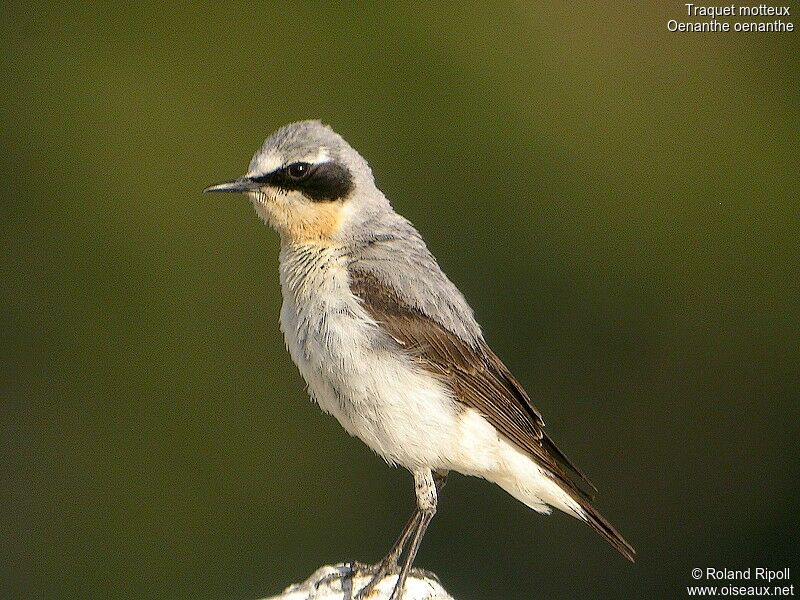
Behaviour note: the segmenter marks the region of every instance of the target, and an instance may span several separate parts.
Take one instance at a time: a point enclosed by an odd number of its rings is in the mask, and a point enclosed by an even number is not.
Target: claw
[[[392,553],[379,562],[371,565],[360,565],[364,567],[357,572],[367,574],[373,575],[367,583],[354,597],[354,600],[365,600],[381,580],[388,576],[399,572],[398,556]]]

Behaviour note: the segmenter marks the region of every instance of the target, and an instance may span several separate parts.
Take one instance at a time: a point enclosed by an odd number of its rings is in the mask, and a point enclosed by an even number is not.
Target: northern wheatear
[[[260,217],[281,235],[280,277],[283,299],[280,321],[289,352],[320,407],[392,465],[402,465],[414,475],[417,508],[386,558],[373,567],[375,575],[361,594],[362,598],[387,574],[399,573],[392,598],[399,599],[422,538],[436,510],[438,494],[450,470],[492,481],[535,511],[548,514],[552,506],[589,524],[626,558],[633,560],[634,550],[591,504],[595,488],[583,473],[555,446],[545,431],[543,420],[525,390],[488,346],[465,298],[442,271],[414,226],[395,211],[375,183],[369,164],[340,136],[320,121],[303,121],[284,126],[269,137],[252,159],[246,176],[208,187],[205,192],[246,192]],[[398,562],[405,548],[407,554],[401,569]]]

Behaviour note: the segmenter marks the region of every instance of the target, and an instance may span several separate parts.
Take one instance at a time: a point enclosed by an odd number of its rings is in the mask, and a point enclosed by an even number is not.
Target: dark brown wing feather
[[[554,444],[544,432],[544,422],[523,388],[483,340],[473,346],[400,299],[396,292],[369,273],[350,269],[350,288],[361,300],[365,308],[387,333],[418,360],[426,369],[440,377],[451,387],[457,400],[481,413],[498,431],[532,456],[582,507],[586,516],[586,522],[628,560],[634,561],[635,551],[614,528],[590,503],[592,493],[578,486],[580,481],[596,491],[590,481]],[[578,482],[569,474],[578,476]]]
[[[352,292],[361,299],[365,308],[375,320],[381,324],[388,334],[421,362],[426,369],[441,377],[453,390],[457,400],[481,413],[500,433],[534,457],[541,466],[568,489],[584,499],[591,497],[591,492],[581,488],[576,480],[568,475],[570,471],[594,491],[594,486],[582,472],[558,449],[544,432],[543,420],[525,391],[502,362],[483,341],[473,346],[401,300],[394,291],[369,273],[352,269],[350,273],[350,284]]]

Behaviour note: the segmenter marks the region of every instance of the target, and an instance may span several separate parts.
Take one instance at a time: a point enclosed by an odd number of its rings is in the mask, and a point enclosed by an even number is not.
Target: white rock
[[[351,570],[348,564],[339,564],[334,566],[327,565],[318,569],[304,582],[290,586],[281,594],[263,600],[351,600],[358,591],[369,582],[371,574],[357,574],[351,578]],[[419,573],[408,575],[402,600],[453,600],[434,576],[425,576]],[[397,580],[397,575],[388,575],[381,580],[372,591],[369,600],[388,600]]]

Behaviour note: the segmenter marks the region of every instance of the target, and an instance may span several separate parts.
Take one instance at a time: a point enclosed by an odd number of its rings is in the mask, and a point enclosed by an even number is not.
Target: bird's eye
[[[304,162],[298,162],[290,165],[285,169],[289,177],[296,180],[302,179],[310,173],[311,169],[311,164]]]

